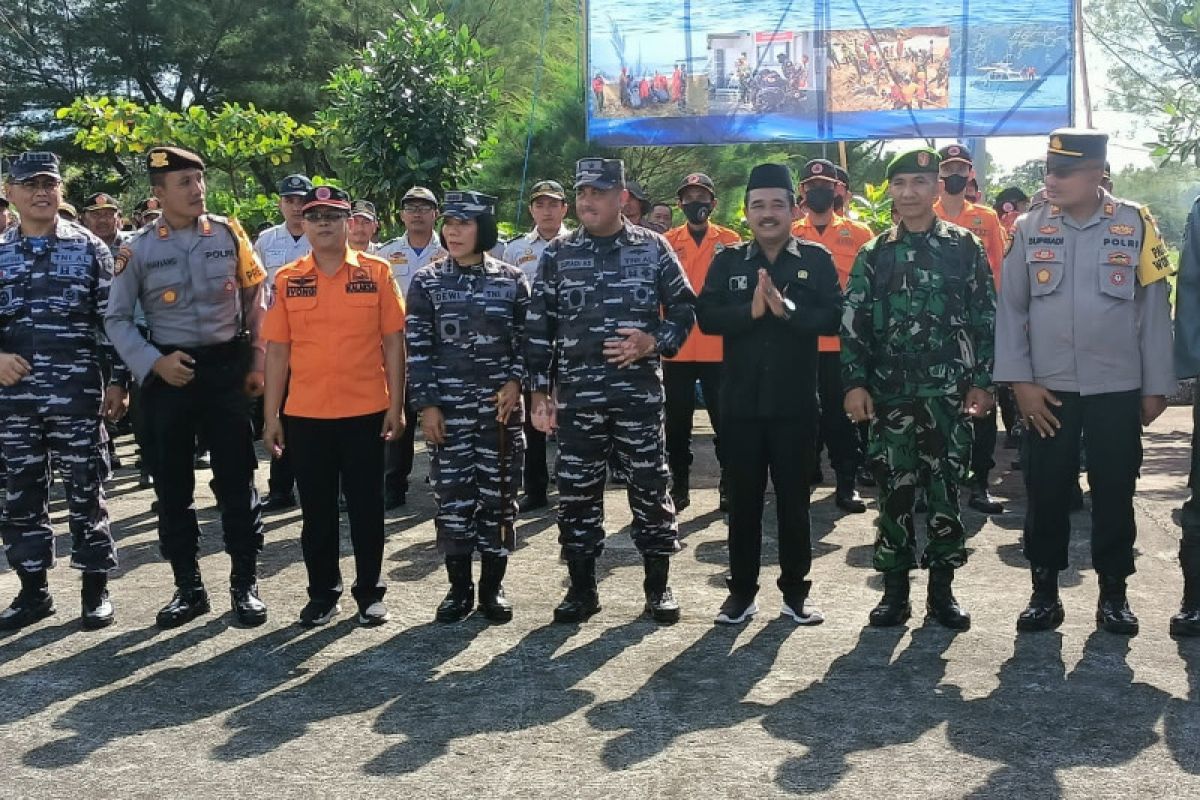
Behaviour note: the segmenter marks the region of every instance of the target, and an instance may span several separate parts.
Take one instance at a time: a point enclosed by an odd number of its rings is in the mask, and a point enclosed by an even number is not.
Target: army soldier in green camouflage
[[[972,431],[968,417],[985,415],[992,406],[991,378],[994,344],[995,294],[987,257],[979,240],[965,229],[938,219],[932,209],[939,192],[937,152],[923,148],[898,155],[887,167],[888,188],[899,223],[862,247],[847,284],[841,337],[846,412],[854,423],[870,420],[868,463],[880,486],[880,511],[873,566],[884,574],[885,592],[880,604],[869,614],[872,626],[900,625],[911,616],[908,572],[917,566],[913,512],[917,488],[925,488],[929,510],[929,542],[919,563],[930,570],[927,615],[950,629],[965,630],[970,626],[970,615],[958,605],[950,589],[955,569],[966,563],[965,538],[958,507],[958,485],[969,480]]]

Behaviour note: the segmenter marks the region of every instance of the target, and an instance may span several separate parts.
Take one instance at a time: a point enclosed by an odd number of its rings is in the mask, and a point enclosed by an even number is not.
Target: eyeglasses
[[[417,214],[421,214],[432,213],[436,210],[434,206],[422,203],[411,203],[402,205],[402,211],[406,213]]]
[[[16,182],[16,184],[32,191],[52,191],[60,186],[61,181],[56,178],[43,176]]]
[[[336,222],[345,220],[349,216],[345,213],[336,211],[317,211],[308,211],[303,214],[303,220],[311,222]]]

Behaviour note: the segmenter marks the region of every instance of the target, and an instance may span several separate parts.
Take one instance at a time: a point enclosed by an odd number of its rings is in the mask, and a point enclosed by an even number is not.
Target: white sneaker
[[[376,626],[381,625],[390,619],[390,613],[382,601],[378,600],[359,610],[357,617],[358,624],[365,626]]]
[[[802,599],[790,598],[785,597],[782,607],[782,614],[791,618],[801,625],[817,625],[823,623],[825,618],[821,610],[811,603],[807,596]]]

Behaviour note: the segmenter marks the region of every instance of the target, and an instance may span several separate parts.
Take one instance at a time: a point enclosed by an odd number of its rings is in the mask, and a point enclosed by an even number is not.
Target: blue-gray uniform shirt
[[[12,387],[0,387],[0,411],[7,413],[98,417],[102,407],[104,386],[99,360],[103,348],[114,369],[112,384],[125,386],[129,374],[104,335],[103,321],[109,299],[114,263],[108,247],[97,237],[78,224],[59,219],[52,236],[41,238],[24,238],[16,224],[0,234],[0,351],[23,356],[33,371]]]
[[[408,377],[411,402],[416,409],[438,406],[448,413],[480,413],[494,416],[496,392],[509,380],[524,385],[526,376],[522,345],[525,321],[530,299],[530,285],[521,270],[485,255],[482,264],[464,267],[449,257],[421,268],[414,274],[407,296],[406,338],[408,351]]]
[[[1174,361],[1176,377],[1182,379],[1193,378],[1200,374],[1200,197],[1194,203],[1187,219],[1176,284],[1174,339]]]
[[[265,285],[259,265],[260,281],[244,288],[239,286],[239,250],[253,256],[249,242],[235,233],[230,221],[215,215],[203,215],[189,229],[171,229],[163,218],[144,228],[121,250],[104,325],[115,347],[138,381],[143,383],[163,353],[158,346],[183,348],[212,346],[233,341],[243,329],[248,332],[254,352],[252,369],[262,371],[264,350],[259,333],[265,309]],[[134,307],[140,301],[150,333],[149,341],[140,334],[134,320]]]
[[[1001,275],[997,313],[994,381],[1000,383],[1034,382],[1048,389],[1089,395],[1139,390],[1143,396],[1173,394],[1177,386],[1171,364],[1172,342],[1168,282],[1163,279],[1142,287],[1136,277],[1144,236],[1144,225],[1139,206],[1104,192],[1097,213],[1080,225],[1048,201],[1018,218]]]
[[[559,406],[587,407],[660,404],[664,401],[661,358],[676,354],[694,325],[696,296],[672,248],[661,234],[626,222],[611,244],[599,244],[583,228],[552,241],[542,254],[527,321],[526,356],[532,390],[546,392],[556,388]],[[605,341],[621,338],[618,328],[638,329],[654,336],[657,352],[624,368],[608,363],[603,352]]]

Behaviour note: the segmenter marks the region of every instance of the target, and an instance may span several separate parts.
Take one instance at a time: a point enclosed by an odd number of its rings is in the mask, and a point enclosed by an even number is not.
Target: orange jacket
[[[940,198],[934,203],[934,211],[937,216],[947,221],[968,229],[978,237],[983,243],[993,275],[994,280],[998,288],[1007,240],[995,211],[989,207],[965,201],[962,212],[956,217],[950,217],[945,211]]]
[[[831,221],[822,233],[811,223],[807,215],[792,225],[792,232],[794,236],[823,245],[831,251],[842,289],[845,289],[855,259],[862,246],[875,237],[873,231],[864,224],[833,213]],[[840,350],[840,341],[838,336],[823,336],[818,338],[818,348],[820,352],[836,352]]]
[[[715,255],[727,246],[742,241],[735,231],[710,223],[702,243],[697,244],[686,224],[673,228],[666,233],[665,237],[675,252],[694,291],[698,296],[704,285],[710,265]],[[719,362],[723,360],[722,337],[704,334],[697,327],[693,328],[677,355],[670,360],[686,362]]]

